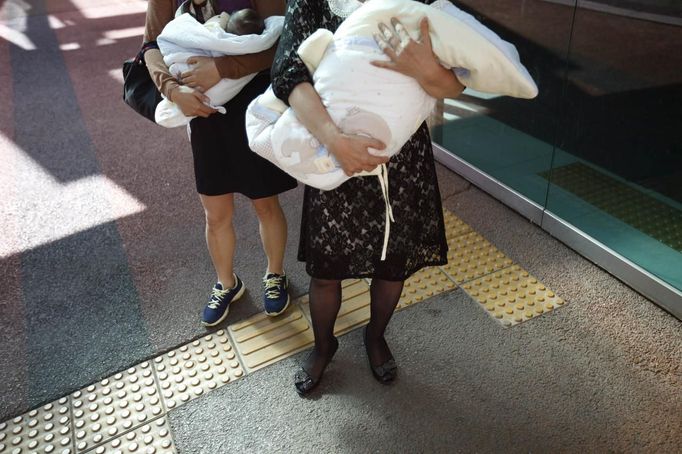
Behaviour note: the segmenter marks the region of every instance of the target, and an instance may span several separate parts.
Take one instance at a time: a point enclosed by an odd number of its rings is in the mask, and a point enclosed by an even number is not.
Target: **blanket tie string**
[[[386,208],[385,225],[385,231],[382,251],[381,258],[383,262],[386,258],[389,236],[390,236],[390,226],[391,222],[395,222],[391,205],[390,203],[389,194],[388,169],[386,164],[382,164],[380,167],[380,171],[377,176],[379,180]]]

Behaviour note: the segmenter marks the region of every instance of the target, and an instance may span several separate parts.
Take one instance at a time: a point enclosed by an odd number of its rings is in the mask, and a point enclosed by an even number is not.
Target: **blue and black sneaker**
[[[202,319],[202,324],[206,326],[215,326],[224,320],[228,314],[230,304],[239,299],[243,294],[245,290],[244,283],[234,274],[235,284],[232,288],[224,289],[221,283],[216,283],[212,290],[212,294],[210,300],[203,310]]]
[[[288,292],[288,280],[285,274],[268,273],[263,279],[265,289],[264,296],[264,303],[265,313],[270,316],[277,316],[283,313],[288,308],[290,300]]]

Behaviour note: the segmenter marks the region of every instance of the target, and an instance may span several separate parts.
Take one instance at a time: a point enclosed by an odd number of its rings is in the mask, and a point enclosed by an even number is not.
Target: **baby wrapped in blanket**
[[[427,94],[415,80],[402,74],[373,66],[371,61],[388,59],[373,39],[379,23],[390,23],[391,17],[397,17],[413,39],[418,39],[419,21],[426,16],[429,21],[433,50],[443,66],[453,69],[463,85],[481,91],[530,99],[537,95],[537,87],[520,61],[515,47],[504,41],[470,15],[460,10],[446,0],[439,0],[430,5],[408,0],[372,0],[365,3],[346,19],[333,35],[329,30],[318,30],[301,44],[297,52],[313,75],[314,86],[333,120],[344,133],[370,136],[387,144],[383,151],[370,150],[373,154],[390,156],[397,153],[433,110],[436,100]],[[250,148],[305,184],[324,190],[334,189],[348,179],[332,155],[300,124],[293,111],[275,97],[271,88],[250,104],[246,114],[246,125]],[[355,176],[380,175],[386,172],[384,167],[371,172],[364,172]]]
[[[240,55],[259,52],[272,47],[281,34],[283,23],[283,16],[273,16],[263,20],[254,10],[245,9],[234,12],[231,16],[225,13],[211,17],[203,25],[188,13],[181,14],[167,24],[157,39],[157,43],[171,74],[179,78],[182,73],[189,70],[188,59],[194,56],[206,56],[215,57],[225,55]],[[210,100],[209,106],[223,114],[227,113],[222,105],[230,100],[257,75],[253,74],[237,79],[222,79],[204,93]],[[156,124],[171,128],[187,124],[192,119],[184,115],[178,106],[167,99],[163,99],[158,105],[155,112]]]

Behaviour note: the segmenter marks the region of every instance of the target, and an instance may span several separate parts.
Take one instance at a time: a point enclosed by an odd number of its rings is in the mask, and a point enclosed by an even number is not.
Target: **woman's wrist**
[[[465,88],[454,75],[453,71],[450,70],[437,63],[433,70],[425,71],[422,74],[422,78],[417,80],[426,92],[433,97],[439,99],[447,97],[452,98],[458,97]]]
[[[319,141],[328,149],[332,147],[334,143],[339,136],[341,132],[336,125],[332,122],[327,122],[322,126],[320,133]]]

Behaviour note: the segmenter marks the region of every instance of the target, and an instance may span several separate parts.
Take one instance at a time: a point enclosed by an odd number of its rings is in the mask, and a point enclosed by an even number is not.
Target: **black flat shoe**
[[[304,367],[300,367],[294,377],[294,385],[299,396],[303,397],[310,393],[314,389],[315,389],[320,382],[326,368],[333,358],[338,348],[338,340],[334,337],[334,345],[330,354],[327,359],[323,369],[318,378],[316,378],[309,374]]]
[[[367,329],[366,326],[363,330],[363,338],[370,368],[374,377],[379,383],[387,385],[392,383],[397,378],[397,365],[392,355],[390,355],[389,359],[379,366],[373,366],[369,357],[369,352],[367,348]]]

